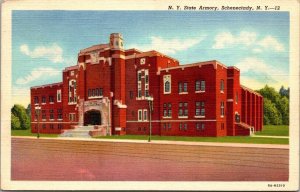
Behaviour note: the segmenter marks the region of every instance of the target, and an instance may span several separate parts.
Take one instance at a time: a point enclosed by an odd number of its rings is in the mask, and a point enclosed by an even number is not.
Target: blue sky
[[[107,43],[110,33],[119,32],[123,34],[125,48],[135,48],[145,51],[154,49],[178,59],[182,65],[200,61],[217,60],[229,66],[236,66],[241,69],[241,83],[253,89],[262,88],[266,83],[279,89],[281,85],[288,86],[289,63],[289,12],[205,12],[163,11],[13,11],[12,20],[12,89],[13,103],[20,103],[25,105],[29,103],[29,90],[31,86],[62,81],[62,69],[68,66],[75,65],[77,60],[77,54],[79,50],[96,44]]]

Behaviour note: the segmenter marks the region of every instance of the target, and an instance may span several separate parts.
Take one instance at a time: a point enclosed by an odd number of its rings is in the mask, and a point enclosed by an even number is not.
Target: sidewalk
[[[265,148],[284,149],[289,149],[289,145],[271,144],[260,144],[240,143],[224,143],[218,142],[200,142],[180,141],[153,140],[149,143],[148,140],[139,140],[119,139],[104,139],[84,138],[63,137],[47,137],[49,138],[44,137],[40,137],[39,139],[46,140],[76,140],[80,141],[101,142],[109,142],[130,143],[141,143],[146,144],[146,143],[151,144],[155,144],[176,145],[181,145],[202,146],[208,146],[229,147],[238,147],[259,148]],[[12,138],[20,138],[37,139],[36,137],[28,136],[12,136]]]
[[[269,138],[283,138],[287,139],[290,137],[288,136],[275,136],[261,135],[251,135],[251,137],[256,137]]]

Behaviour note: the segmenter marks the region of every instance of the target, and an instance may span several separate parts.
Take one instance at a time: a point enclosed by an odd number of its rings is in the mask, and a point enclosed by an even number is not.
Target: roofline
[[[136,52],[142,53],[142,51],[138,49],[134,48],[130,48],[130,49],[125,50],[125,52],[134,51],[138,51]]]
[[[78,69],[78,65],[74,65],[72,66],[67,67],[62,71],[65,72],[71,70]]]
[[[228,68],[232,68],[237,70],[240,71],[240,69],[234,66],[228,66]]]
[[[30,89],[44,88],[47,87],[58,86],[63,84],[63,82],[59,82],[57,83],[47,84],[43,85],[30,87]]]
[[[179,66],[171,67],[160,69],[160,71],[166,71],[175,69],[179,69],[189,67],[194,67],[198,66],[211,64],[214,65],[218,64],[226,68],[228,68],[223,64],[222,64],[215,60],[209,60],[211,61],[206,61],[193,63],[189,64],[180,64]]]
[[[240,85],[242,89],[246,90],[257,95],[261,97],[264,97],[262,95],[255,91],[245,86],[241,85]]]
[[[149,50],[151,51],[142,52],[135,55],[135,58],[143,57],[148,56],[161,56],[166,57],[174,61],[180,62],[178,60],[162,53],[155,50]]]

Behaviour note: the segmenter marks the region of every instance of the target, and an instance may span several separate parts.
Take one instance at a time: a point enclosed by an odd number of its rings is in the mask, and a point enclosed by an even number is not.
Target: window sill
[[[188,92],[180,92],[179,95],[189,94],[188,93]]]
[[[40,104],[45,105],[47,103],[42,103]]]
[[[221,115],[220,117],[223,118],[225,117]]]
[[[179,119],[187,119],[189,117],[187,116],[178,116]]]
[[[164,94],[171,94],[171,92],[164,92]]]
[[[90,96],[92,97],[88,97],[88,99],[103,98],[103,96]]]
[[[166,116],[161,117],[164,119],[171,119],[173,117]]]
[[[194,118],[205,118],[205,116],[194,116]]]
[[[49,104],[54,104],[54,102],[50,102]]]
[[[205,91],[200,91],[202,90],[198,91],[195,91],[195,93],[205,93]]]
[[[74,102],[69,102],[68,105],[76,105],[78,103]]]
[[[221,94],[224,94],[224,91],[220,91]]]
[[[46,121],[46,119],[42,119],[42,121]]]
[[[57,119],[58,121],[62,121],[64,119]]]
[[[49,119],[49,121],[54,121],[54,119]]]

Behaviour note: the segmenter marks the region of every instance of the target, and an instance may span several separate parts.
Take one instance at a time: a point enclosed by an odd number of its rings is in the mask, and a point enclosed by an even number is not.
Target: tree
[[[29,117],[30,119],[31,115],[31,104],[28,104],[27,108],[26,109],[26,113]]]
[[[11,110],[11,112],[15,117],[19,118],[20,124],[20,129],[29,129],[30,127],[30,121],[29,117],[26,112],[26,110],[22,105],[16,104],[15,104]]]
[[[283,86],[282,85],[279,91],[279,92],[282,97],[286,97],[289,98],[289,88],[287,89],[283,88],[285,87]]]
[[[284,96],[280,99],[279,103],[276,104],[276,106],[279,112],[281,113],[282,117],[282,124],[287,125],[289,124],[289,101],[288,97]]]
[[[288,125],[289,123],[289,88],[285,89],[283,85],[278,92],[273,88],[267,85],[262,89],[258,90],[258,91],[264,98],[264,105],[266,105],[267,109],[265,110],[268,110],[264,112],[264,123],[267,124],[273,124],[277,125],[278,123]],[[277,118],[281,118],[278,121]],[[271,106],[270,102],[271,103],[273,104]]]
[[[20,121],[18,117],[16,117],[12,112],[11,114],[11,127],[13,130],[20,129]]]
[[[264,97],[264,124],[266,125],[270,124],[274,125],[278,125],[282,124],[282,117],[278,110],[277,109],[274,103],[270,102],[272,101]]]

